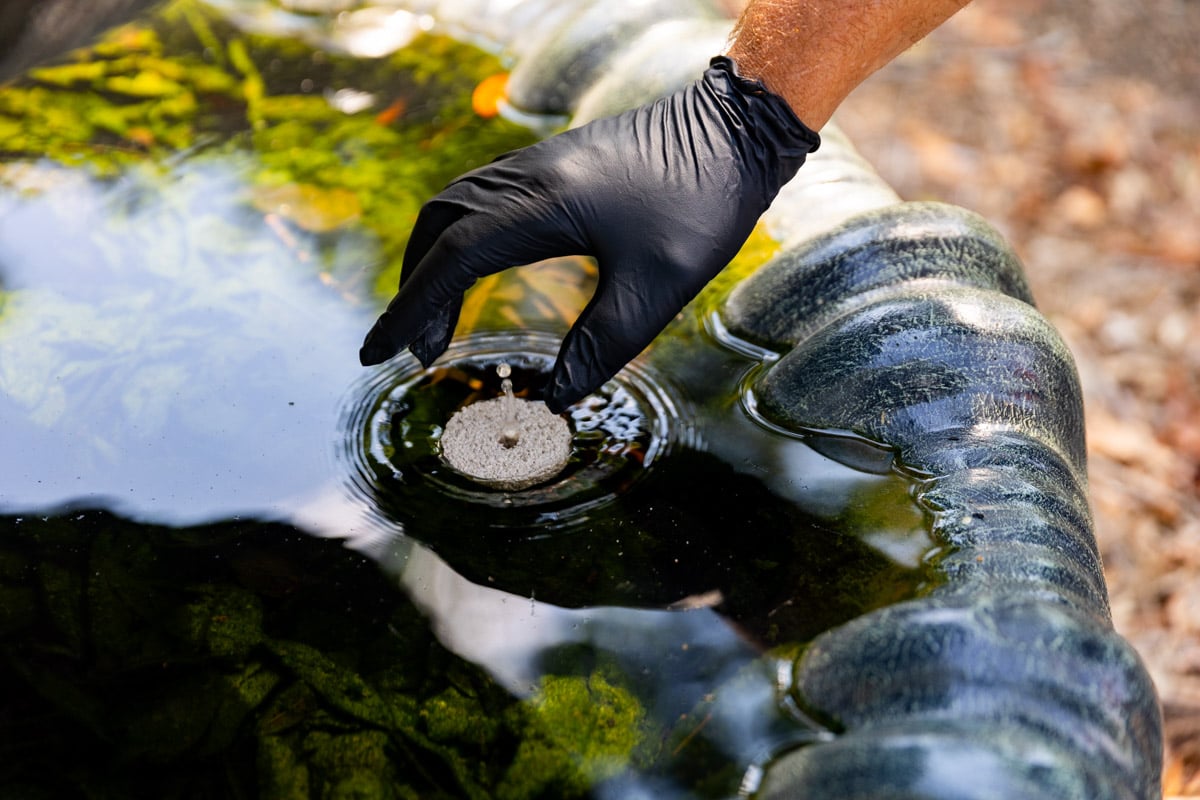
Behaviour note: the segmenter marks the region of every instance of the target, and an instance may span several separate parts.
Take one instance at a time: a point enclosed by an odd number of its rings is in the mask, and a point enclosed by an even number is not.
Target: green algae
[[[428,699],[420,706],[419,715],[430,738],[437,742],[458,743],[469,743],[479,746],[486,746],[495,741],[503,730],[499,718],[492,716],[482,719],[479,715],[479,699],[457,687],[452,686]]]
[[[765,225],[758,224],[731,261],[699,294],[692,304],[696,314],[703,315],[711,313],[721,306],[734,287],[769,261],[780,249],[780,243],[770,235]]]
[[[502,800],[523,800],[540,797],[577,797],[585,795],[591,786],[618,775],[628,768],[637,751],[643,747],[646,730],[644,709],[627,688],[609,682],[601,671],[588,676],[544,675],[534,696],[510,712],[510,724],[526,730],[511,766],[497,788],[496,797]]]
[[[324,704],[351,719],[385,730],[410,727],[415,720],[401,706],[389,703],[355,672],[336,662],[316,649],[298,642],[277,641],[268,643],[268,648],[282,662],[283,666],[311,688]]]
[[[193,644],[201,655],[240,661],[246,660],[252,651],[263,639],[261,602],[257,595],[240,587],[203,585],[194,589],[195,599],[181,607],[174,622],[180,629],[180,638]]]
[[[446,37],[423,34],[390,57],[363,60],[314,48],[293,39],[240,32],[197,0],[178,0],[156,15],[116,30],[94,47],[74,53],[68,62],[32,69],[25,78],[0,90],[0,161],[47,160],[110,179],[139,164],[252,155],[250,201],[266,217],[277,215],[302,233],[362,232],[369,236],[359,264],[372,272],[365,286],[350,287],[387,300],[395,290],[404,246],[420,206],[456,176],[506,150],[532,143],[536,137],[528,129],[500,118],[482,118],[472,112],[469,95],[476,84],[503,69],[495,57]],[[338,92],[353,92],[369,99],[364,107],[347,114],[334,101]]]
[[[56,785],[111,796],[187,796],[189,783],[204,796],[433,798],[521,798],[586,796],[595,784],[649,759],[650,733],[642,703],[611,664],[574,674],[546,676],[530,699],[516,700],[481,671],[436,646],[420,615],[365,560],[333,543],[260,523],[190,530],[138,526],[105,513],[89,512],[65,518],[0,518],[0,596],[21,604],[20,614],[10,609],[0,630],[0,679],[9,690],[10,724],[0,728],[0,751],[12,752],[31,737],[39,743],[26,760],[0,768],[0,794],[17,786]],[[308,621],[342,610],[338,632],[309,625]],[[63,761],[72,765],[49,780],[45,771]],[[266,552],[277,575],[266,581]]]

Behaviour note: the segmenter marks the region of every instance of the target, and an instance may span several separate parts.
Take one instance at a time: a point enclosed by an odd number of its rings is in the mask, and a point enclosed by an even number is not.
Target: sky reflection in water
[[[268,231],[236,224],[248,212],[235,203],[244,190],[234,165],[210,163],[181,167],[167,174],[135,170],[111,187],[47,166],[51,189],[35,196],[0,195],[0,262],[4,287],[13,292],[5,309],[0,347],[0,416],[10,455],[0,460],[1,506],[10,511],[50,508],[69,503],[111,507],[136,519],[187,525],[236,516],[286,517],[297,501],[329,482],[334,415],[342,392],[359,370],[352,357],[370,311],[353,307],[295,262],[295,255]]]

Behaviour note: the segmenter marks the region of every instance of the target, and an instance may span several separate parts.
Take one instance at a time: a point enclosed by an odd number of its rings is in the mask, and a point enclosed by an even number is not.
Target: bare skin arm
[[[838,105],[866,78],[933,30],[965,5],[970,0],[750,0],[735,27],[727,55],[734,60],[743,76],[761,81],[768,89],[784,98],[803,122],[818,131],[829,119]]]

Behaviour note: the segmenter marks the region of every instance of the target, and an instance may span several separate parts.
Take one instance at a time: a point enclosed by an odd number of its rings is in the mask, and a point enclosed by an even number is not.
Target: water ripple
[[[537,332],[476,333],[455,341],[438,363],[426,370],[408,353],[373,371],[352,387],[342,404],[339,460],[347,467],[350,490],[421,539],[422,530],[437,531],[439,521],[525,533],[532,537],[577,528],[591,515],[646,478],[680,446],[690,444],[694,434],[679,394],[644,366],[635,363],[568,411],[573,440],[569,464],[555,479],[517,492],[484,487],[453,470],[441,456],[439,443],[445,422],[457,408],[501,393],[495,368],[501,361],[511,365],[517,395],[540,400],[560,343],[557,337]]]

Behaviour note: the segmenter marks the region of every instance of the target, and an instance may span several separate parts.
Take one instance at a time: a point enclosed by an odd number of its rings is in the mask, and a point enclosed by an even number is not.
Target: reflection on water
[[[756,359],[717,343],[689,313],[632,369],[573,411],[575,455],[561,478],[514,495],[485,491],[448,476],[436,453],[440,424],[458,404],[499,391],[486,377],[500,356],[513,366],[517,391],[536,398],[559,336],[595,277],[586,263],[569,259],[489,280],[464,304],[465,333],[445,360],[427,372],[405,358],[365,374],[356,364],[357,345],[391,287],[413,211],[446,178],[530,137],[507,123],[462,119],[472,81],[498,68],[479,54],[419,36],[383,68],[278,38],[205,37],[223,23],[200,5],[176,4],[147,27],[129,30],[100,49],[105,74],[75,64],[0,92],[0,385],[0,636],[3,646],[0,740],[0,789],[51,796],[84,788],[126,796],[290,796],[354,791],[381,796],[727,796],[771,754],[830,734],[784,701],[790,655],[818,632],[920,590],[931,543],[888,452],[834,438],[805,439],[765,429],[741,406],[740,387]],[[445,82],[396,70],[449,54],[479,69],[448,101]],[[177,103],[165,118],[129,95],[139,74]],[[29,136],[57,110],[74,124]],[[516,333],[514,316],[540,330]]]
[[[320,50],[334,50],[362,58],[376,58],[388,55],[407,45],[421,32],[430,30],[435,22],[431,17],[400,9],[383,6],[354,7],[360,5],[356,0],[322,0],[290,2],[276,4],[239,0],[209,0],[209,4],[221,10],[242,28],[274,35],[288,34]]]
[[[0,334],[0,423],[6,435],[6,454],[0,461],[0,506],[12,511],[47,508],[73,503],[117,508],[137,517],[184,524],[243,515],[284,516],[288,502],[328,480],[329,421],[340,388],[358,374],[350,358],[369,312],[351,305],[299,266],[283,242],[252,223],[250,212],[232,201],[244,190],[235,162],[174,167],[169,176],[134,170],[114,184],[102,184],[46,166],[50,188],[30,196],[11,192],[0,196],[0,262],[7,291]]]

